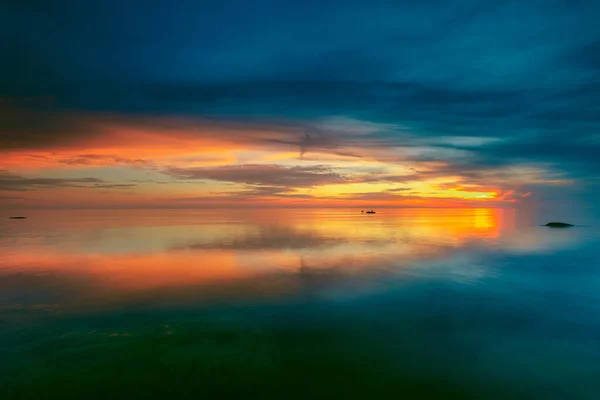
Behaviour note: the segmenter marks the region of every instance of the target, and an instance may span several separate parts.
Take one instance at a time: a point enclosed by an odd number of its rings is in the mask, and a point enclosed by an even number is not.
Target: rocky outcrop
[[[567,223],[559,222],[550,222],[545,225],[546,227],[563,228],[568,227],[572,227],[573,225]]]

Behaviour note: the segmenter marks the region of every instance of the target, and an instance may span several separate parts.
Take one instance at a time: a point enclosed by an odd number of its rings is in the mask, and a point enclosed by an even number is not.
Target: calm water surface
[[[258,210],[30,211],[26,220],[0,219],[0,398],[132,398],[371,398],[375,397],[489,399],[600,399],[600,231],[594,223],[562,230],[539,227],[540,222],[512,210],[478,209],[406,209],[380,211],[374,215],[362,215],[354,210]]]

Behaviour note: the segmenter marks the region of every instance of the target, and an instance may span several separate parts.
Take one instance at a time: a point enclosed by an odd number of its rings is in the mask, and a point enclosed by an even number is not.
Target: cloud
[[[54,110],[40,110],[18,107],[0,107],[0,119],[2,123],[0,127],[0,149],[7,150],[15,149],[42,148],[60,145],[80,143],[90,136],[96,136],[104,133],[100,125],[92,124],[84,117]]]
[[[342,197],[346,199],[353,200],[367,200],[388,201],[395,201],[399,202],[401,200],[401,196],[396,195],[389,191],[384,191],[380,192],[379,191],[375,192],[353,193],[341,193]]]
[[[64,164],[74,166],[112,166],[116,165],[135,166],[151,168],[155,166],[154,161],[143,159],[135,159],[123,157],[116,155],[92,154],[78,154],[71,156],[60,156],[55,153],[51,155],[41,154],[27,154],[25,159],[40,163]]]
[[[587,117],[589,130],[579,132],[576,121],[549,120],[552,113],[539,109],[520,119],[521,125],[512,135],[501,137],[498,130],[488,132],[484,129],[475,136],[466,132],[456,133],[457,124],[479,126],[483,122],[474,118],[451,122],[445,128],[439,127],[430,132],[427,126],[418,121],[404,125],[379,123],[349,118],[321,118],[309,121],[266,121],[238,120],[159,117],[107,114],[94,115],[88,114],[42,113],[41,121],[50,120],[48,124],[38,124],[39,111],[27,111],[30,115],[22,118],[18,130],[0,128],[0,139],[5,141],[4,151],[31,150],[52,150],[52,153],[31,154],[26,157],[37,162],[87,166],[120,165],[157,168],[157,160],[151,159],[157,154],[183,155],[181,163],[193,156],[199,159],[215,147],[234,149],[254,149],[264,151],[297,150],[301,159],[319,159],[316,153],[329,157],[359,158],[387,163],[415,162],[415,167],[423,162],[437,161],[473,169],[499,168],[516,164],[535,164],[570,174],[575,178],[599,175],[595,154],[600,150],[600,142],[597,138],[593,113],[570,117],[582,122]],[[105,148],[109,144],[123,154],[98,153],[97,149]],[[532,127],[546,125],[546,129],[533,134]],[[584,96],[589,102],[589,94],[574,92],[572,96]],[[413,111],[419,108],[417,104],[411,106]],[[215,164],[220,161],[212,154]]]
[[[327,166],[294,166],[290,167],[275,164],[249,165],[231,165],[219,167],[175,168],[167,168],[162,172],[179,179],[203,179],[241,183],[251,185],[262,185],[284,187],[310,187],[343,182],[347,179]]]
[[[562,1],[487,2],[462,0],[450,4],[434,0],[398,4],[385,1],[377,7],[365,0],[356,0],[342,10],[333,3],[308,0],[301,4],[268,4],[269,12],[240,0],[233,0],[229,7],[213,7],[190,2],[180,7],[164,7],[161,12],[140,14],[137,2],[116,6],[115,0],[108,0],[110,13],[94,3],[77,6],[68,3],[39,7],[16,5],[8,7],[0,19],[0,50],[5,60],[0,67],[0,153],[2,169],[25,170],[7,162],[20,154],[65,168],[112,166],[159,169],[171,166],[176,177],[219,180],[273,188],[308,187],[334,182],[406,182],[454,177],[464,185],[501,185],[519,192],[536,185],[592,185],[599,175],[600,83],[598,76],[600,37],[596,17],[600,9],[598,1],[584,0],[575,5]],[[415,168],[415,175],[344,173],[335,170],[315,172],[286,166],[264,171],[265,179],[239,165],[237,170],[228,164],[285,163],[279,158],[252,158],[257,153],[297,153],[297,164],[374,163]],[[110,28],[135,18],[136,32]],[[279,189],[265,189],[275,196],[293,194]],[[90,182],[63,182],[62,185],[94,185]],[[212,22],[198,24],[198,14]]]
[[[13,108],[0,108],[0,115],[7,123],[0,125],[0,152],[36,151],[45,153],[28,155],[39,162],[94,166],[119,164],[153,168],[155,160],[149,158],[157,155],[172,154],[184,159],[222,159],[213,151],[227,149],[297,151],[302,155],[308,152],[329,154],[345,157],[361,157],[356,148],[378,148],[378,141],[367,137],[375,128],[386,129],[388,125],[350,119],[322,118],[314,121],[244,118],[202,118],[187,116],[156,116],[119,113],[70,113],[60,110],[42,111],[35,109]]]
[[[276,197],[287,198],[308,199],[313,197],[305,194],[294,193],[292,188],[281,186],[249,186],[242,190],[218,192],[210,192],[220,196],[231,197],[235,199],[242,199],[246,198],[249,199],[259,197]]]
[[[116,184],[108,183],[101,179],[91,177],[81,178],[29,178],[13,174],[7,171],[0,170],[0,190],[7,191],[26,191],[39,189],[62,188],[68,187],[83,188],[125,189],[135,188],[135,184]]]
[[[104,184],[100,184],[96,183],[92,186],[95,188],[114,189],[132,189],[136,187],[138,185],[134,184],[108,184],[110,183]]]
[[[154,164],[151,161],[142,159],[134,159],[122,157],[115,155],[82,154],[73,157],[62,159],[58,159],[57,162],[72,165],[92,165],[96,166],[101,165],[109,165],[122,164],[136,166],[134,165],[143,166],[150,166]]]

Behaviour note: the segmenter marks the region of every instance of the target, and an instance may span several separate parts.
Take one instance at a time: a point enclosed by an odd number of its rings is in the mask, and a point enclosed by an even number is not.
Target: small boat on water
[[[368,214],[375,214],[376,212],[372,210],[370,210],[365,212]]]
[[[9,219],[25,219],[28,217],[22,216],[10,216]]]

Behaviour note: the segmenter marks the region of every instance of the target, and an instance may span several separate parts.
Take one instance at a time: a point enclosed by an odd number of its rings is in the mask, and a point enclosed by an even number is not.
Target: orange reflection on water
[[[393,210],[384,209],[373,215],[364,215],[354,210],[307,210],[87,211],[75,215],[64,212],[33,212],[27,221],[3,221],[0,244],[4,249],[0,258],[0,281],[13,279],[19,291],[65,295],[47,302],[69,300],[70,306],[78,306],[92,300],[96,302],[113,301],[120,302],[140,296],[194,299],[205,297],[283,296],[317,288],[327,290],[343,285],[366,285],[384,276],[396,276],[404,270],[435,260],[447,260],[459,252],[498,247],[530,250],[545,244],[525,231],[516,236],[513,210],[485,209],[415,209]],[[477,271],[478,276],[484,276],[486,271]]]
[[[141,254],[96,254],[60,253],[34,248],[27,252],[16,252],[2,257],[3,265],[2,274],[15,274],[30,273],[43,276],[66,274],[83,280],[92,279],[99,285],[120,290],[143,290],[159,288],[185,286],[190,284],[211,283],[248,277],[264,271],[267,264],[264,263],[265,254],[245,256],[234,251],[216,250],[199,254],[184,251]],[[297,263],[296,259],[286,255],[273,253],[268,255],[270,262],[284,268],[292,269]]]

